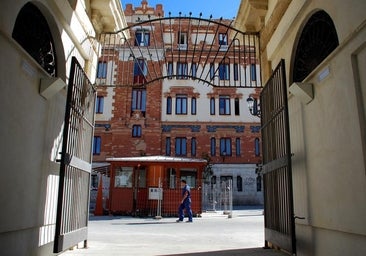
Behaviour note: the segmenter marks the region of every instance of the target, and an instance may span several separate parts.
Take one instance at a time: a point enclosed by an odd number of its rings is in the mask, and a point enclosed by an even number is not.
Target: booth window
[[[181,176],[181,180],[184,179],[191,188],[195,188],[196,187],[197,171],[194,169],[181,169],[180,172]]]
[[[176,187],[176,170],[173,168],[168,168],[167,171],[168,178],[167,176],[168,188],[171,189],[175,189]]]
[[[120,187],[131,188],[132,186],[133,168],[131,167],[121,167],[117,169],[115,173],[115,187]]]
[[[138,179],[139,184],[139,188],[146,188],[146,183],[147,185],[146,178],[146,169],[144,168],[140,169],[138,169],[139,176]]]

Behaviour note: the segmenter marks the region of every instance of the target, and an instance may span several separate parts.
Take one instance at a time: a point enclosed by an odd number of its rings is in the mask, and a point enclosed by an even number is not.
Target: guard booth
[[[109,209],[111,214],[116,215],[149,216],[177,216],[178,208],[182,197],[181,193],[180,180],[185,179],[191,188],[192,208],[193,214],[196,216],[202,213],[202,193],[201,189],[202,181],[202,173],[207,163],[206,159],[184,158],[180,157],[158,156],[142,156],[140,157],[132,157],[110,158],[105,159],[110,163],[111,178],[110,183]]]

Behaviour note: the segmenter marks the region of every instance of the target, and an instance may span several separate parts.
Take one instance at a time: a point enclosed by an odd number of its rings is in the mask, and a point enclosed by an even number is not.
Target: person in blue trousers
[[[188,215],[188,221],[186,222],[191,222],[193,221],[192,216],[191,203],[190,188],[188,184],[187,185],[186,180],[182,179],[181,181],[182,193],[182,199],[178,210],[179,218],[177,221],[178,222],[182,222],[184,218],[184,209],[185,209]]]

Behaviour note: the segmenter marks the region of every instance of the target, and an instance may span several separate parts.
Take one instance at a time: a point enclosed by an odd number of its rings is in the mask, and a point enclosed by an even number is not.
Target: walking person
[[[190,188],[186,181],[187,180],[182,179],[181,181],[182,193],[182,199],[178,210],[179,218],[177,221],[178,222],[182,222],[184,218],[184,208],[187,213],[188,215],[188,221],[186,222],[191,222],[193,221],[192,216],[191,203]]]

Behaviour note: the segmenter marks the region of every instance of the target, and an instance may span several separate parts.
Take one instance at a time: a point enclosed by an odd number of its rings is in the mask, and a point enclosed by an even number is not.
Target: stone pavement
[[[259,208],[249,208],[242,210],[234,210],[231,216],[225,215],[222,211],[203,213],[201,217],[194,218],[192,223],[176,223],[176,218],[164,218],[160,219],[148,218],[137,218],[122,216],[91,216],[89,223],[88,246],[86,249],[82,248],[82,243],[77,247],[60,255],[63,256],[118,256],[122,255],[133,256],[153,256],[160,255],[171,256],[175,255],[186,256],[246,256],[286,256],[287,254],[279,251],[268,249],[263,249],[264,241],[264,220],[262,212],[263,210]]]

